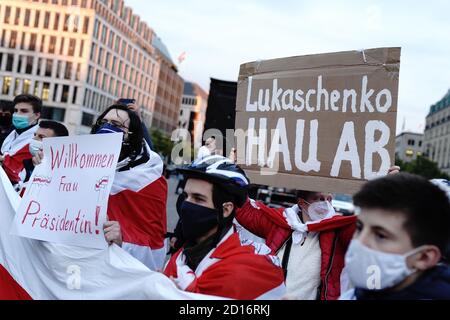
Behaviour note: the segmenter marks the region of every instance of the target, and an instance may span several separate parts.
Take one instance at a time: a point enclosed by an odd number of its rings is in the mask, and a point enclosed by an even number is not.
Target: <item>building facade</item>
[[[195,150],[201,147],[203,143],[203,132],[206,115],[208,95],[198,84],[191,82],[185,82],[180,112],[178,122],[178,128],[183,130],[179,130],[179,139],[187,139],[187,133],[189,133],[191,137],[191,141]]]
[[[395,152],[396,158],[401,160],[405,162],[410,162],[416,159],[423,154],[423,134],[417,133],[408,132],[404,132],[396,136]]]
[[[166,47],[158,37],[154,36],[152,43],[156,51],[157,56],[157,60],[160,66],[157,84],[156,100],[153,114],[152,129],[157,129],[161,131],[167,136],[171,137],[172,133],[177,127],[178,115],[180,111],[181,103],[183,92],[184,81],[178,74],[177,68],[172,59]]]
[[[45,107],[41,117],[64,122],[72,133],[87,133],[98,114],[119,98],[134,98],[141,107],[143,121],[151,127],[157,92],[160,64],[152,42],[154,35],[152,29],[119,0],[0,0],[0,100],[11,101],[15,95],[22,93],[31,93],[42,98]]]
[[[424,136],[424,154],[431,160],[437,163],[440,170],[450,175],[450,89],[443,98],[435,104],[430,107],[430,111],[426,118],[426,124]]]

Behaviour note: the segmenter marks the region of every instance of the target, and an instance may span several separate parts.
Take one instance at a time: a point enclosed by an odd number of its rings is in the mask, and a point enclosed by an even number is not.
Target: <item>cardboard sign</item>
[[[293,57],[241,64],[238,86],[236,124],[238,163],[244,167],[252,183],[314,191],[355,193],[364,181],[379,176],[385,175],[394,163],[396,122],[400,56],[400,48],[378,48],[366,50]]]
[[[104,238],[103,225],[107,218],[107,206],[122,143],[122,134],[103,134],[43,139],[44,157],[42,163],[36,167],[29,181],[15,218],[15,224],[11,232],[24,237],[77,246],[95,248],[105,248],[107,244]]]

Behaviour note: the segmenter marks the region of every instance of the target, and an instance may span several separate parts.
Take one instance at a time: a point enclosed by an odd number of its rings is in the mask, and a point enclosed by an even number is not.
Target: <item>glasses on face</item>
[[[115,120],[100,119],[97,121],[97,125],[100,126],[104,125],[109,123],[109,124],[121,129],[127,132],[127,133],[131,133],[131,132],[127,130],[129,129],[125,124]]]

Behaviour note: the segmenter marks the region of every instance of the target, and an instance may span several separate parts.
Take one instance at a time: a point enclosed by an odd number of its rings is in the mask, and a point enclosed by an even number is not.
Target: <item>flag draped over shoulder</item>
[[[10,234],[11,225],[20,199],[13,189],[3,169],[0,168],[0,299],[73,299],[78,300],[105,299],[217,299],[218,298],[181,291],[177,288],[172,281],[164,275],[150,270],[120,247],[113,245],[104,250],[84,248],[57,244],[25,238]]]
[[[167,231],[167,218],[166,214],[167,200],[167,183],[165,179],[162,175],[163,171],[163,163],[159,155],[153,151],[146,145],[149,158],[146,162],[127,170],[116,172],[108,204],[108,215],[109,219],[120,223],[124,243],[122,247],[145,265],[152,270],[162,270],[166,254],[166,250],[164,244],[165,235]]]
[[[29,151],[29,144],[33,137],[39,126],[36,125],[19,135],[15,129],[6,137],[1,148],[1,152],[5,158],[3,162],[3,167],[10,180],[16,183],[21,181],[20,174],[24,168],[23,160],[32,159],[32,155]]]

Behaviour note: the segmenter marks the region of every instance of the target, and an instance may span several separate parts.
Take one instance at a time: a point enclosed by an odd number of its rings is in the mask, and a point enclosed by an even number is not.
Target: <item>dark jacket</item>
[[[355,295],[357,300],[450,300],[450,267],[446,265],[440,265],[426,272],[411,285],[401,291],[391,292],[384,290],[378,291],[358,289],[355,290]]]

